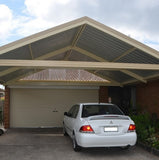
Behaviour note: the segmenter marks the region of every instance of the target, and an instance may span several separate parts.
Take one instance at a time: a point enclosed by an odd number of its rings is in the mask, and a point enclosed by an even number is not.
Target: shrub
[[[151,120],[149,114],[141,114],[139,115],[132,115],[131,117],[134,121],[136,126],[136,130],[138,137],[139,140],[143,142],[145,142],[147,138],[148,138],[151,131]]]
[[[149,114],[147,112],[146,114],[132,115],[131,117],[134,121],[136,126],[136,130],[138,138],[138,140],[149,145],[150,146],[155,147],[153,148],[159,149],[159,138],[157,136],[158,123],[154,123]]]

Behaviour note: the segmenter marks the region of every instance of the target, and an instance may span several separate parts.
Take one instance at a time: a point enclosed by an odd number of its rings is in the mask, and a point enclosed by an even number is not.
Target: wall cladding
[[[106,86],[100,86],[99,93],[99,103],[108,103],[108,87]]]
[[[136,91],[137,105],[144,111],[146,111],[150,113],[150,114],[155,113],[158,115],[158,119],[159,117],[159,80],[153,80],[155,81],[151,81],[146,84],[140,84],[136,86]]]

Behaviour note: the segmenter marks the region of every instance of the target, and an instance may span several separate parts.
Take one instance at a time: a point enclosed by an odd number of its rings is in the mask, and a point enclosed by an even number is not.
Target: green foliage
[[[131,117],[135,123],[136,127],[136,131],[138,136],[138,140],[151,146],[157,149],[159,149],[159,138],[157,138],[157,134],[158,124],[156,120],[155,124],[151,118],[151,117],[148,113],[144,113],[146,114],[132,115]]]
[[[147,114],[143,114],[139,115],[134,115],[130,117],[134,120],[136,126],[136,130],[138,137],[139,140],[143,142],[147,141],[146,140],[149,136],[149,128],[151,127],[151,123],[150,116]]]
[[[157,136],[151,136],[151,137],[147,139],[147,143],[154,148],[155,148],[159,149],[159,140],[155,137]]]
[[[155,149],[159,149],[159,140],[155,140],[152,145],[152,147],[157,148]]]

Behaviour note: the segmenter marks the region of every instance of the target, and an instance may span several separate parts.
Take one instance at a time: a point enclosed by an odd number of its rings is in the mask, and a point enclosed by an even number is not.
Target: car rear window
[[[87,117],[97,115],[106,115],[110,114],[113,115],[111,114],[120,115],[124,115],[122,111],[115,105],[83,105],[82,116],[83,117]]]

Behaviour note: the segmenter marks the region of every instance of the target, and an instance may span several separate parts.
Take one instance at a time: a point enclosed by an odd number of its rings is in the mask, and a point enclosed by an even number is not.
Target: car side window
[[[74,105],[76,106],[72,106],[74,107],[72,115],[72,118],[76,118],[79,110],[79,105]]]
[[[68,112],[69,117],[76,118],[79,110],[79,105],[74,105]]]
[[[72,106],[70,110],[68,112],[68,116],[71,117],[72,117],[73,112],[74,108],[74,106]]]

